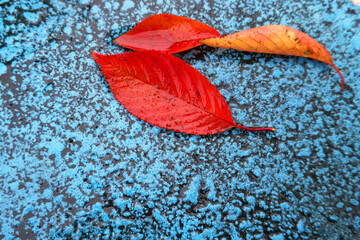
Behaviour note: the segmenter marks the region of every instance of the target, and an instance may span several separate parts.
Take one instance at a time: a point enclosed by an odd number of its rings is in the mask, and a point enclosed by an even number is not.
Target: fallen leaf
[[[277,25],[267,25],[238,32],[227,36],[211,38],[200,40],[200,42],[213,47],[230,48],[245,51],[261,53],[291,55],[305,57],[315,59],[326,63],[333,67],[337,71],[340,76],[342,89],[344,88],[344,80],[339,68],[334,65],[333,60],[329,52],[326,50],[324,46],[308,35],[302,32],[287,26]]]
[[[146,50],[156,50],[171,53],[175,53],[183,51],[202,45],[202,43],[198,42],[199,39],[210,38],[221,36],[215,29],[205,24],[189,18],[168,14],[158,14],[146,18],[131,30],[123,35],[114,40],[115,43],[124,47],[139,51]]]
[[[111,55],[104,55],[94,52],[91,54],[97,63],[101,66],[101,70],[109,84],[115,98],[131,113],[135,116],[151,124],[164,128],[179,132],[200,135],[206,135],[219,133],[235,127],[252,131],[276,131],[272,128],[249,128],[238,125],[233,121],[231,113],[227,104],[218,90],[198,71],[183,61],[171,55],[155,51],[145,51],[143,52],[134,52]]]

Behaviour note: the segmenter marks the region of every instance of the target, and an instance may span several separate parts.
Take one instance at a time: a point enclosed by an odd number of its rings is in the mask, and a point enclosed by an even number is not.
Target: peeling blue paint
[[[134,7],[134,2],[131,0],[125,0],[123,3],[122,8],[121,6],[121,11],[125,12]]]
[[[7,72],[7,68],[5,64],[1,63],[0,64],[0,76],[3,75]]]
[[[324,239],[356,239],[360,230],[359,206],[360,138],[360,72],[358,64],[360,60],[360,8],[352,5],[350,1],[255,1],[252,5],[245,1],[141,1],[137,0],[115,1],[28,1],[0,1],[0,134],[0,238],[76,239],[97,237],[131,239]],[[177,14],[199,20],[217,28],[223,35],[266,24],[284,24],[306,32],[320,42],[332,53],[335,64],[342,68],[348,88],[341,92],[338,77],[333,69],[325,64],[308,59],[238,52],[234,50],[220,50],[202,46],[176,55],[196,68],[218,87],[228,102],[236,122],[247,126],[264,125],[276,127],[277,133],[249,133],[236,129],[213,136],[192,136],[171,132],[140,121],[127,112],[113,97],[98,67],[89,55],[93,51],[105,53],[120,53],[126,50],[111,43],[113,39],[147,16],[163,12]]]

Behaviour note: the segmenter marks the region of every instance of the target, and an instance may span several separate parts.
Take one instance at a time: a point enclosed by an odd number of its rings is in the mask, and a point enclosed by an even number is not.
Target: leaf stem
[[[262,127],[257,128],[253,127],[247,127],[236,124],[236,128],[237,128],[249,131],[270,131],[275,132],[275,128],[266,127],[262,128]]]
[[[345,86],[345,84],[343,76],[341,72],[341,69],[337,67],[333,64],[330,64],[337,72],[340,76],[341,80],[341,89],[344,90]]]

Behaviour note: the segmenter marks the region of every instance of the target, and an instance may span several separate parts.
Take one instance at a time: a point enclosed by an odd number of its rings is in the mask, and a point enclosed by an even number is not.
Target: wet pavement
[[[133,239],[359,239],[360,227],[360,157],[359,153],[360,145],[360,7],[354,6],[351,1],[277,1],[273,0],[233,1],[172,1],[168,0],[148,1],[93,1],[89,0],[71,1],[0,1],[0,185],[0,239],[106,239],[110,238]],[[230,34],[244,29],[270,24],[281,24],[290,26],[305,32],[323,44],[332,54],[336,65],[341,68],[347,85],[345,91],[340,91],[340,78],[331,67],[323,63],[303,58],[247,53],[234,50],[220,50],[203,46],[176,55],[197,69],[219,88],[229,105],[235,122],[248,126],[271,126],[277,128],[277,133],[251,133],[236,129],[212,136],[194,136],[176,133],[150,125],[132,116],[114,98],[99,68],[90,56],[91,51],[103,53],[119,53],[127,50],[113,44],[112,40],[146,17],[158,13],[169,13],[189,17],[214,27],[222,34]]]

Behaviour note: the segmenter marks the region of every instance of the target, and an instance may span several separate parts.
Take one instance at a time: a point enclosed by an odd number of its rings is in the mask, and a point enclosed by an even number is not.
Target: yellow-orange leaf
[[[200,40],[200,42],[213,47],[230,48],[245,51],[263,53],[300,56],[315,59],[326,63],[333,67],[337,71],[341,78],[342,89],[344,86],[344,80],[339,68],[334,65],[333,60],[329,52],[325,48],[325,47],[308,35],[302,32],[287,26],[279,25],[267,25],[238,32],[227,36],[211,38]]]

